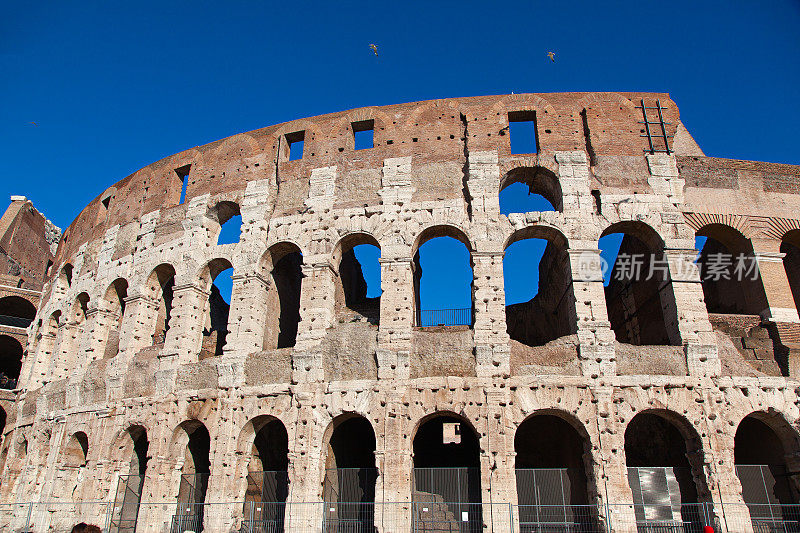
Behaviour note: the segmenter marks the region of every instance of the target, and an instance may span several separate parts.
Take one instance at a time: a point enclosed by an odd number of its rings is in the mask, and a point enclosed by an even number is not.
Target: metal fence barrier
[[[459,309],[445,309],[421,310],[418,322],[418,327],[447,326],[457,326],[461,325],[468,326],[472,324],[472,308],[461,308]]]
[[[434,501],[405,503],[369,502],[334,504],[323,502],[215,502],[183,505],[176,513],[176,502],[138,503],[137,523],[126,530],[171,533],[234,533],[406,533],[695,533],[707,533],[708,527],[715,533],[800,533],[800,505],[681,504],[671,518],[664,519],[665,509],[647,509],[645,505],[625,504],[552,506],[544,505],[530,506],[505,503],[455,503]],[[20,533],[70,532],[74,525],[81,522],[100,526],[104,532],[115,531],[112,522],[114,502],[47,502],[0,504],[0,531]],[[341,517],[342,505],[349,506],[345,518]],[[279,505],[281,512],[263,512]]]

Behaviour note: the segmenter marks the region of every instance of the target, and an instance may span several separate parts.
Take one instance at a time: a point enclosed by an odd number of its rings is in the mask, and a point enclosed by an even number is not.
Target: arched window
[[[85,432],[77,432],[71,436],[64,450],[64,459],[63,459],[65,466],[77,468],[86,466],[88,454],[88,438]]]
[[[604,231],[599,242],[600,253],[607,265],[604,283],[608,317],[618,342],[635,345],[681,345],[681,340],[678,325],[677,308],[662,239],[652,228],[641,222],[621,222],[611,226]]]
[[[768,306],[757,263],[750,240],[734,228],[721,224],[710,224],[697,231],[696,245],[700,251],[699,260],[703,292],[708,313],[760,315]]]
[[[594,507],[590,507],[587,486],[586,464],[592,464],[590,448],[585,431],[579,433],[573,425],[558,416],[544,413],[530,416],[517,429],[515,437],[515,466],[520,525],[525,524],[525,529],[535,531],[540,528],[545,531],[550,527],[567,524],[567,531],[593,531],[597,529]]]
[[[754,531],[782,529],[788,525],[796,523],[797,517],[796,505],[799,501],[796,468],[787,466],[787,457],[795,458],[800,452],[800,438],[795,430],[779,416],[765,413],[753,413],[742,420],[737,429],[734,442],[735,468],[742,487],[742,496],[749,509]]]
[[[577,333],[577,321],[570,263],[566,238],[558,231],[542,227],[530,227],[515,233],[510,239],[505,251],[503,267],[507,330],[512,340],[530,346],[541,346],[560,337]]]
[[[233,270],[231,263],[225,259],[216,259],[209,262],[201,276],[201,283],[210,291],[204,314],[203,336],[200,359],[222,355],[227,337],[232,285],[231,277]]]
[[[270,349],[292,347],[296,344],[298,326],[300,319],[300,306],[303,257],[298,247],[291,243],[283,243],[274,244],[268,251],[263,260],[265,272],[270,276],[272,283],[268,288],[267,303],[267,309],[271,311],[267,315],[264,339],[264,349]]]
[[[377,470],[375,466],[375,457],[376,443],[374,431],[370,422],[364,417],[353,414],[346,414],[338,417],[330,424],[327,448],[323,494],[325,505],[325,523],[330,525],[333,531],[351,530],[362,531],[372,531],[374,520],[375,485],[377,478]]]
[[[508,172],[501,181],[500,192],[500,210],[502,214],[550,211],[563,211],[563,201],[560,183],[554,173],[542,167],[518,167]]]
[[[34,305],[26,299],[18,296],[7,296],[0,299],[0,324],[16,327],[27,328],[31,323],[35,317],[36,309]]]
[[[250,422],[254,435],[247,475],[247,485],[244,508],[244,519],[249,525],[249,530],[282,533],[284,529],[285,505],[288,494],[288,434],[282,422],[270,416],[259,416]]]
[[[477,433],[467,420],[455,414],[438,413],[422,421],[413,439],[413,458],[412,501],[432,503],[415,506],[413,520],[423,526],[422,531],[443,526],[445,531],[451,530],[472,533],[482,532],[480,461],[480,448]]]
[[[338,273],[335,296],[336,310],[338,315],[355,315],[373,324],[378,326],[380,314],[381,274],[379,261],[380,255],[380,248],[378,242],[371,235],[359,233],[348,235],[339,242],[333,253],[333,261]]]
[[[697,503],[710,501],[710,493],[704,476],[701,438],[685,419],[665,411],[645,411],[634,416],[628,424],[625,433],[625,454],[629,484],[632,491],[637,522],[646,525],[651,522],[679,525],[688,523],[692,529],[702,530],[704,516]]]
[[[23,352],[23,348],[19,340],[13,337],[6,335],[0,335],[0,388],[5,389],[12,390],[17,388],[19,376],[22,364]]]
[[[452,226],[434,226],[423,231],[418,239],[413,259],[416,318],[416,325],[420,327],[437,326],[473,326],[473,308],[472,291],[473,277],[470,242],[464,233]]]
[[[784,235],[780,248],[780,252],[784,254],[783,261],[784,267],[791,290],[796,310],[800,311],[800,230],[792,230]]]
[[[217,239],[217,244],[219,245],[239,243],[241,236],[241,232],[242,220],[239,205],[233,202],[225,201],[217,204],[213,211],[213,215],[220,227]]]
[[[157,345],[164,343],[167,331],[169,330],[172,310],[173,298],[173,289],[175,282],[175,270],[170,264],[161,264],[153,270],[148,279],[148,284],[147,288],[149,296],[155,300],[158,304],[157,315],[154,325],[153,338],[153,343]]]
[[[117,355],[119,351],[120,331],[125,309],[125,299],[127,298],[128,284],[126,280],[118,278],[110,285],[106,291],[103,302],[104,309],[106,316],[102,317],[106,331],[106,342],[103,354],[103,358],[111,358]]]

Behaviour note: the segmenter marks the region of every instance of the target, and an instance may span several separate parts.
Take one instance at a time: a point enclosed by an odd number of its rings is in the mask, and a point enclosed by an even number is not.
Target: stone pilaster
[[[508,376],[510,372],[510,359],[509,338],[506,326],[504,289],[502,285],[503,265],[503,251],[473,252],[473,302],[475,315],[474,320],[474,338],[476,354],[477,376]]]
[[[414,316],[413,279],[412,262],[410,258],[384,259],[380,258],[382,293],[380,303],[380,317],[377,354],[379,379],[407,379],[409,375],[409,356],[412,346],[412,329]]]

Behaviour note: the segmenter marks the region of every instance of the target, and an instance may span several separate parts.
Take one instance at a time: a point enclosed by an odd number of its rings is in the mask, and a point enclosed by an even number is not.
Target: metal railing
[[[283,533],[404,533],[455,532],[464,533],[705,533],[708,527],[715,533],[800,533],[800,505],[782,505],[770,511],[742,504],[681,504],[682,512],[670,520],[642,518],[635,504],[570,506],[570,515],[564,515],[562,506],[524,506],[501,503],[404,502],[350,503],[351,513],[361,520],[342,520],[336,505],[324,502],[278,502],[285,511],[283,523],[258,519],[258,508],[265,503],[241,501],[183,504],[183,512],[176,515],[174,502],[142,502],[137,505],[138,530],[178,533],[194,532]],[[69,531],[80,522],[99,526],[105,531],[112,531],[114,503],[94,501],[90,502],[48,502],[0,504],[0,530],[31,533]]]
[[[420,310],[417,325],[420,327],[445,326],[472,326],[472,308],[461,308],[459,309],[444,309]]]
[[[0,315],[0,325],[22,328],[26,328],[33,322],[33,318],[26,318],[7,315]]]

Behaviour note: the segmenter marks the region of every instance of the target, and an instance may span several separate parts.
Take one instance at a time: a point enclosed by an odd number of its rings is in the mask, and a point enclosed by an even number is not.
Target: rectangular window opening
[[[175,173],[181,182],[181,191],[179,201],[179,205],[185,203],[188,181],[188,177],[190,170],[191,165],[185,165],[185,166],[175,169]]]
[[[538,153],[539,150],[535,111],[517,111],[508,113],[511,154],[529,154]]]
[[[355,150],[369,149],[374,147],[374,120],[370,119],[371,120],[366,120],[352,123],[352,127],[354,136],[354,144]]]
[[[286,145],[288,146],[288,161],[298,160],[303,158],[304,144],[305,131],[301,129],[301,131],[285,134]]]

